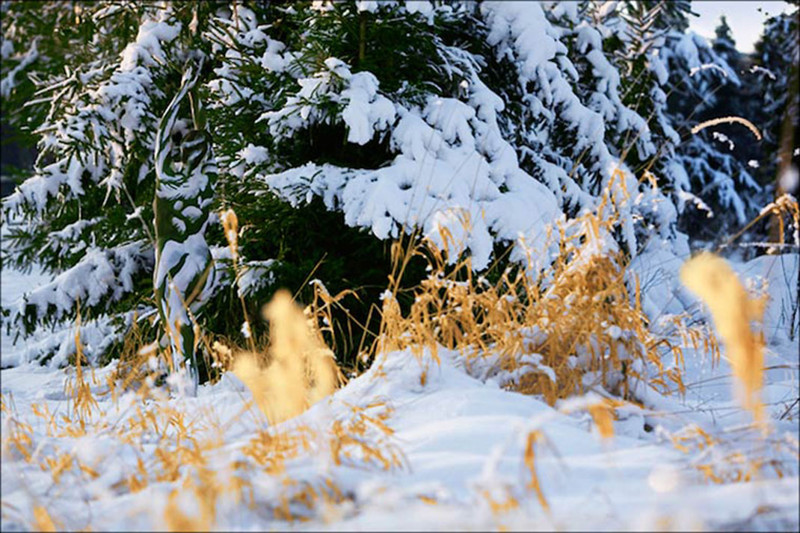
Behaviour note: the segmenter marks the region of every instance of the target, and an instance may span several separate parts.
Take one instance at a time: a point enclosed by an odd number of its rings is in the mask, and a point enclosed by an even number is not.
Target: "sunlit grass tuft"
[[[395,244],[395,273],[383,298],[381,333],[373,348],[373,354],[408,348],[418,355],[429,349],[435,360],[439,346],[460,352],[470,368],[479,374],[498,376],[510,389],[543,396],[549,403],[591,390],[603,390],[621,398],[637,401],[635,390],[639,383],[667,392],[672,385],[683,391],[682,371],[683,356],[682,345],[653,332],[641,305],[638,283],[627,274],[627,256],[607,245],[620,224],[609,188],[599,210],[554,227],[551,234],[558,234],[558,254],[546,273],[529,272],[534,258],[526,265],[507,267],[490,283],[486,276],[475,276],[468,256],[451,266],[446,254],[427,241],[404,248]],[[413,301],[407,313],[402,312],[397,298],[403,267],[414,254],[427,259],[431,275],[413,290]],[[681,324],[682,339],[714,346],[714,341],[701,328]],[[661,362],[667,352],[675,356],[676,364],[668,368]]]
[[[325,344],[320,334],[314,330],[300,308],[292,300],[288,292],[279,290],[263,312],[270,325],[270,346],[266,355],[252,352],[241,352],[234,360],[232,370],[250,389],[258,406],[273,425],[298,415],[310,406],[334,391],[340,382],[340,375],[332,352]]]

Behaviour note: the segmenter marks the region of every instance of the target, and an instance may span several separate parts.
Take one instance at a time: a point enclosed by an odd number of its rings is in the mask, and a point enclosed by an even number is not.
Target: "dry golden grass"
[[[771,439],[760,432],[755,435],[746,433],[746,428],[737,428],[741,431],[713,436],[697,425],[690,425],[670,437],[675,448],[695,458],[689,462],[705,481],[718,484],[748,482],[762,478],[770,472],[780,479],[793,470],[793,466],[787,463],[786,458],[796,461],[800,448],[797,441],[782,435]],[[757,446],[752,445],[757,441]]]
[[[255,352],[243,352],[234,357],[232,372],[246,384],[251,391],[258,406],[273,424],[292,418],[334,391],[340,382],[340,374],[332,352],[325,344],[319,332],[315,331],[301,310],[292,300],[288,292],[280,290],[265,308],[264,315],[270,323],[270,344],[267,354]],[[221,349],[223,358],[229,354]]]
[[[138,322],[138,318],[135,314],[130,329],[124,337],[120,354],[114,373],[110,377],[115,386],[111,387],[111,391],[127,391],[133,386],[146,386],[147,377],[153,372],[147,360],[152,356],[156,356],[157,352],[155,343],[148,344]]]
[[[216,523],[216,502],[220,494],[220,486],[216,479],[214,472],[208,469],[203,468],[198,471],[198,479],[187,478],[181,487],[172,491],[169,496],[164,512],[164,522],[169,531],[211,531]],[[193,513],[187,514],[181,508],[178,502],[179,497],[190,495],[195,501],[200,510],[199,515]]]
[[[751,131],[758,141],[763,138],[757,127],[750,121],[741,117],[735,116],[729,116],[727,117],[722,117],[705,121],[695,126],[691,129],[691,133],[695,134],[704,129],[715,125],[731,123],[737,123],[741,124]]]
[[[781,196],[763,208],[759,214],[739,231],[727,239],[723,246],[727,246],[740,237],[748,230],[761,220],[771,216],[777,227],[777,244],[782,246],[785,242],[786,224],[783,219],[788,217],[790,226],[794,227],[792,238],[794,245],[800,247],[800,206],[797,201],[789,194],[782,194]]]
[[[56,523],[50,515],[45,507],[41,506],[35,506],[33,512],[34,520],[32,525],[35,531],[50,532],[55,532],[60,530]]]
[[[377,467],[386,471],[403,468],[405,461],[401,450],[392,444],[390,438],[394,432],[386,423],[392,412],[383,402],[374,402],[363,407],[348,405],[350,412],[349,417],[342,420],[335,420],[331,427],[331,434],[329,445],[334,463],[338,465],[352,463],[357,456],[364,464]]]
[[[755,299],[751,298],[733,270],[723,258],[707,253],[703,253],[686,262],[681,269],[681,280],[689,288],[707,305],[712,315],[716,328],[724,342],[733,373],[740,385],[737,389],[737,394],[743,406],[752,412],[757,422],[763,421],[763,405],[759,397],[763,384],[763,335],[758,334],[751,329],[751,321],[761,322],[766,302],[765,298]]]
[[[22,421],[17,417],[13,416],[9,416],[9,424],[4,428],[2,442],[2,451],[3,455],[15,453],[22,457],[25,461],[30,462],[33,460],[34,443],[32,438],[33,434],[33,429],[31,425]]]
[[[613,424],[614,418],[614,411],[615,403],[604,399],[603,401],[594,403],[588,406],[587,409],[595,424],[600,434],[603,439],[611,439],[614,435],[614,428]]]
[[[223,225],[224,233],[230,249],[232,263],[235,273],[235,277],[237,286],[242,274],[240,266],[240,259],[238,245],[238,236],[239,226],[237,214],[231,208],[220,213],[220,219]],[[256,346],[251,334],[252,330],[244,298],[240,295],[240,301],[244,320],[243,331],[245,331],[250,351],[256,353]]]
[[[531,479],[528,484],[528,488],[534,490],[540,504],[545,511],[549,511],[549,505],[542,490],[535,466],[535,446],[542,438],[541,432],[537,431],[533,431],[528,434],[525,447],[524,458],[524,462],[531,475]]]
[[[294,426],[283,431],[270,428],[257,431],[241,450],[246,460],[231,461],[226,470],[232,474],[224,481],[207,465],[224,444],[223,425],[204,412],[189,417],[183,407],[166,403],[156,387],[148,386],[154,373],[133,368],[137,363],[148,369],[148,359],[164,357],[153,344],[136,350],[132,335],[125,359],[110,375],[111,401],[119,402],[120,392],[135,389],[139,400],[124,419],[111,425],[102,417],[85,377],[85,363],[78,343],[75,383],[69,381],[66,389],[73,406],[69,416],[55,417],[45,404],[32,406],[34,415],[45,421],[49,437],[76,437],[99,431],[136,451],[137,460],[124,468],[127,473],[111,487],[116,492],[138,492],[154,483],[176,483],[164,508],[164,526],[172,531],[209,530],[216,526],[218,500],[224,496],[246,501],[253,509],[256,496],[250,480],[255,472],[277,477],[284,489],[279,498],[269,506],[277,520],[299,520],[341,503],[346,497],[333,480],[325,478],[312,482],[294,480],[287,472],[286,461],[323,449],[329,451],[331,464],[392,470],[403,466],[403,455],[391,441],[393,432],[386,423],[392,410],[380,403],[349,407],[349,413],[330,421],[327,427],[313,430],[306,426]],[[265,307],[264,316],[270,323],[270,343],[266,350],[236,352],[216,342],[213,353],[223,367],[230,368],[249,386],[259,407],[273,424],[294,416],[334,391],[341,379],[332,354],[315,325],[291,299],[287,292],[281,292]],[[85,465],[70,451],[47,447],[34,453],[33,429],[12,414],[11,398],[3,396],[2,411],[9,416],[8,432],[3,435],[3,454],[14,453],[50,473],[54,486],[76,481],[82,476],[93,479],[111,457],[99,458],[97,464]],[[142,457],[144,441],[158,442],[151,456]],[[45,529],[50,526],[48,513],[31,519]],[[182,505],[190,504],[200,512],[190,514]]]
[[[485,490],[481,493],[488,504],[493,515],[498,516],[517,509],[520,507],[519,501],[507,489],[502,499],[497,498],[491,494],[488,490]]]
[[[626,399],[637,400],[631,394],[633,380],[640,380],[667,391],[671,384],[683,390],[680,366],[683,356],[681,346],[653,334],[641,306],[638,285],[632,292],[626,284],[626,258],[619,252],[597,252],[601,241],[619,225],[614,202],[608,189],[597,213],[586,214],[558,228],[560,252],[544,281],[533,280],[523,268],[507,268],[493,284],[473,274],[469,257],[449,266],[446,254],[428,242],[404,248],[398,243],[394,249],[395,272],[390,280],[390,294],[383,299],[381,333],[372,348],[372,354],[408,348],[418,355],[428,348],[436,359],[438,346],[460,351],[469,363],[483,357],[497,356],[501,371],[523,373],[510,387],[520,392],[543,395],[549,403],[598,387]],[[413,291],[414,301],[408,313],[403,314],[396,297],[404,268],[413,254],[427,258],[431,275]],[[681,332],[695,344],[702,337],[707,344],[715,344],[699,329],[686,326]],[[666,370],[661,361],[664,350],[674,352],[679,365]],[[648,367],[656,369],[655,377],[645,372]]]
[[[80,306],[78,302],[77,310],[76,327],[74,339],[76,349],[75,358],[75,375],[74,380],[67,380],[65,383],[65,393],[68,397],[72,398],[74,417],[81,426],[81,430],[85,430],[85,422],[87,418],[91,417],[93,410],[97,410],[98,404],[91,391],[90,385],[85,379],[83,375],[83,365],[87,362],[83,352],[80,330],[81,326],[81,319]],[[93,369],[92,368],[92,381],[97,385]]]

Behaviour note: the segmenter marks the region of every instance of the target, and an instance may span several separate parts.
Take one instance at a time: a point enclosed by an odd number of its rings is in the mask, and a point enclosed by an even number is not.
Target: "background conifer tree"
[[[798,64],[800,60],[800,44],[798,44],[800,11],[795,1],[793,11],[776,15],[766,21],[763,34],[755,46],[755,67],[761,79],[761,86],[764,94],[762,119],[764,138],[764,153],[760,168],[761,179],[766,183],[773,182],[780,173],[788,168],[791,160],[798,165],[798,155],[796,150],[800,120],[798,97]]]

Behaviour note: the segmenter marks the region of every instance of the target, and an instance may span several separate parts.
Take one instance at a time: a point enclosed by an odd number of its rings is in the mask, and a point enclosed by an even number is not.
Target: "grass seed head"
[[[717,330],[725,345],[732,369],[739,385],[736,390],[738,396],[743,406],[752,412],[757,422],[763,421],[763,405],[759,397],[763,384],[763,338],[751,329],[751,321],[760,321],[764,313],[765,300],[751,298],[735,273],[725,260],[713,254],[703,253],[686,262],[681,270],[681,280],[691,290],[708,306]]]
[[[264,316],[270,323],[270,344],[267,358],[252,352],[240,352],[233,365],[233,371],[250,389],[258,406],[273,424],[281,422],[298,415],[311,405],[332,393],[340,384],[340,375],[332,352],[325,344],[319,332],[312,327],[300,307],[295,304],[287,291],[278,291],[271,302],[264,308]]]

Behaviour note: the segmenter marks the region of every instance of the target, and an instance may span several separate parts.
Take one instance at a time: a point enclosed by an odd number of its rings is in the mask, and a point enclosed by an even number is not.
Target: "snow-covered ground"
[[[359,530],[511,529],[536,530],[686,530],[691,529],[798,530],[800,506],[797,438],[800,421],[795,401],[798,397],[798,340],[789,340],[787,311],[795,301],[798,255],[766,256],[735,266],[743,278],[768,280],[771,297],[763,327],[768,343],[764,397],[770,417],[770,433],[765,436],[747,429],[748,415],[733,401],[731,369],[724,360],[714,368],[704,354],[687,351],[685,377],[687,395],[653,398],[659,409],[619,408],[612,438],[604,438],[580,399],[552,407],[533,397],[510,392],[466,374],[458,354],[440,351],[441,364],[400,351],[381,356],[368,371],[300,416],[270,430],[264,416],[248,403],[250,394],[241,382],[229,374],[216,384],[202,386],[196,398],[143,398],[135,393],[111,394],[105,382],[114,365],[85,373],[98,405],[83,407],[83,427],[74,412],[81,407],[66,390],[75,384],[75,368],[54,369],[28,363],[2,371],[2,531],[38,528],[51,521],[57,529],[137,530],[183,526],[224,530],[304,529]],[[677,287],[679,261],[653,253],[643,255],[633,267],[644,274],[645,305],[667,313],[673,301],[690,298]],[[3,270],[2,295],[4,307],[41,278]],[[749,470],[748,460],[773,461],[746,482],[731,482],[725,477]],[[703,470],[727,480],[713,483]],[[11,346],[4,330],[3,353]]]

